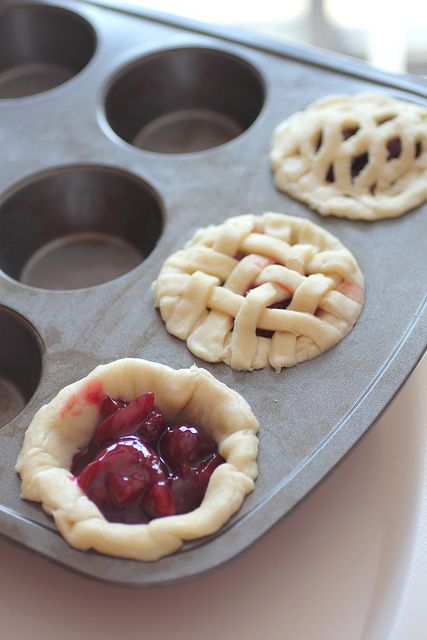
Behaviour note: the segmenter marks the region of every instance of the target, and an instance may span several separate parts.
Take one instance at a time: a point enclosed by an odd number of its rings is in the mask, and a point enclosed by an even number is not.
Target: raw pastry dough
[[[338,343],[351,329],[359,316],[363,302],[363,276],[353,256],[334,236],[307,220],[276,213],[266,213],[261,216],[245,215],[228,219],[223,224],[198,230],[185,248],[167,259],[154,285],[157,303],[168,332],[184,340],[192,353],[204,360],[212,362],[223,361],[238,370],[251,370],[271,365],[276,371],[314,357]],[[287,298],[291,300],[287,308],[267,308]]]
[[[383,94],[365,93],[334,96],[318,100],[306,109],[294,114],[278,126],[273,136],[270,157],[276,187],[304,202],[324,216],[332,215],[354,219],[372,220],[398,216],[419,205],[427,199],[427,109]]]
[[[70,545],[83,550],[92,549],[111,555],[142,560],[154,560],[178,550],[182,542],[215,533],[240,507],[245,495],[252,491],[257,473],[258,440],[256,435],[258,424],[247,402],[237,393],[218,381],[207,371],[194,366],[189,369],[174,370],[164,365],[129,358],[98,367],[85,378],[64,388],[53,400],[38,411],[27,430],[16,468],[22,478],[22,498],[40,502],[46,512],[52,515],[59,530]],[[94,384],[104,394],[128,401],[147,391],[155,392],[156,404],[168,421],[192,421],[209,430],[218,443],[219,452],[226,461],[213,472],[202,505],[189,514],[159,518],[142,525],[111,523],[106,520],[93,502],[86,497],[69,471],[73,454],[86,446],[99,419],[99,406],[92,401]]]

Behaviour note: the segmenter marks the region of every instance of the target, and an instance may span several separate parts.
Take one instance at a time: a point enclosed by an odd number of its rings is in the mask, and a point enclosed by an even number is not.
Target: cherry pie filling
[[[100,405],[101,421],[97,426],[87,448],[74,454],[71,470],[80,488],[97,506],[108,521],[131,524],[144,523],[156,517],[187,513],[198,507],[202,503],[211,474],[225,460],[219,455],[216,441],[200,427],[193,424],[167,424],[165,418],[154,406],[154,394],[150,391],[129,402],[104,396]]]

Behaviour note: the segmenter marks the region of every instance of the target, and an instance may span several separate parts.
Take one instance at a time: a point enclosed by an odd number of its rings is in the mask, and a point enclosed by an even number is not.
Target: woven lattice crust
[[[218,226],[198,230],[185,248],[172,255],[164,264],[155,285],[156,302],[169,333],[184,340],[192,353],[206,361],[213,362],[223,361],[238,370],[252,370],[270,365],[277,371],[314,357],[338,343],[354,326],[363,305],[363,276],[353,256],[335,237],[307,220],[275,213],[266,213],[261,216],[247,215],[231,218]]]
[[[334,96],[319,100],[303,111],[297,112],[277,127],[272,140],[270,157],[276,187],[281,190],[306,203],[321,214],[368,220],[398,216],[419,205],[427,199],[427,109],[378,93],[361,93],[348,96]]]

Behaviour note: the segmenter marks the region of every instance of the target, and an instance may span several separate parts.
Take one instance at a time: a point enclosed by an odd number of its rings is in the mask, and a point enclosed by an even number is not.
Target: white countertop
[[[425,640],[427,636],[427,613],[425,605],[427,589],[427,451],[425,434],[427,422],[427,359],[423,360],[387,412],[360,445],[326,481],[306,500],[257,544],[233,562],[209,576],[178,586],[145,590],[114,587],[84,579],[8,543],[0,541],[0,617],[4,640],[79,640],[139,639],[162,640],[259,639],[265,636],[272,640]]]

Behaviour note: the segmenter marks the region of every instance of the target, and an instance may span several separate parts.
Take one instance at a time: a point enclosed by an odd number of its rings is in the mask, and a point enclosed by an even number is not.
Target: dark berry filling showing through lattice
[[[369,156],[368,152],[364,152],[366,153],[361,154],[353,159],[351,163],[351,174],[352,178],[357,177],[362,171],[367,164],[369,160]]]
[[[359,127],[355,126],[351,127],[344,127],[342,130],[342,135],[344,140],[346,140],[351,137],[355,135],[359,130]]]
[[[402,149],[402,145],[400,137],[394,137],[387,142],[388,157],[387,158],[388,161],[400,157]]]

